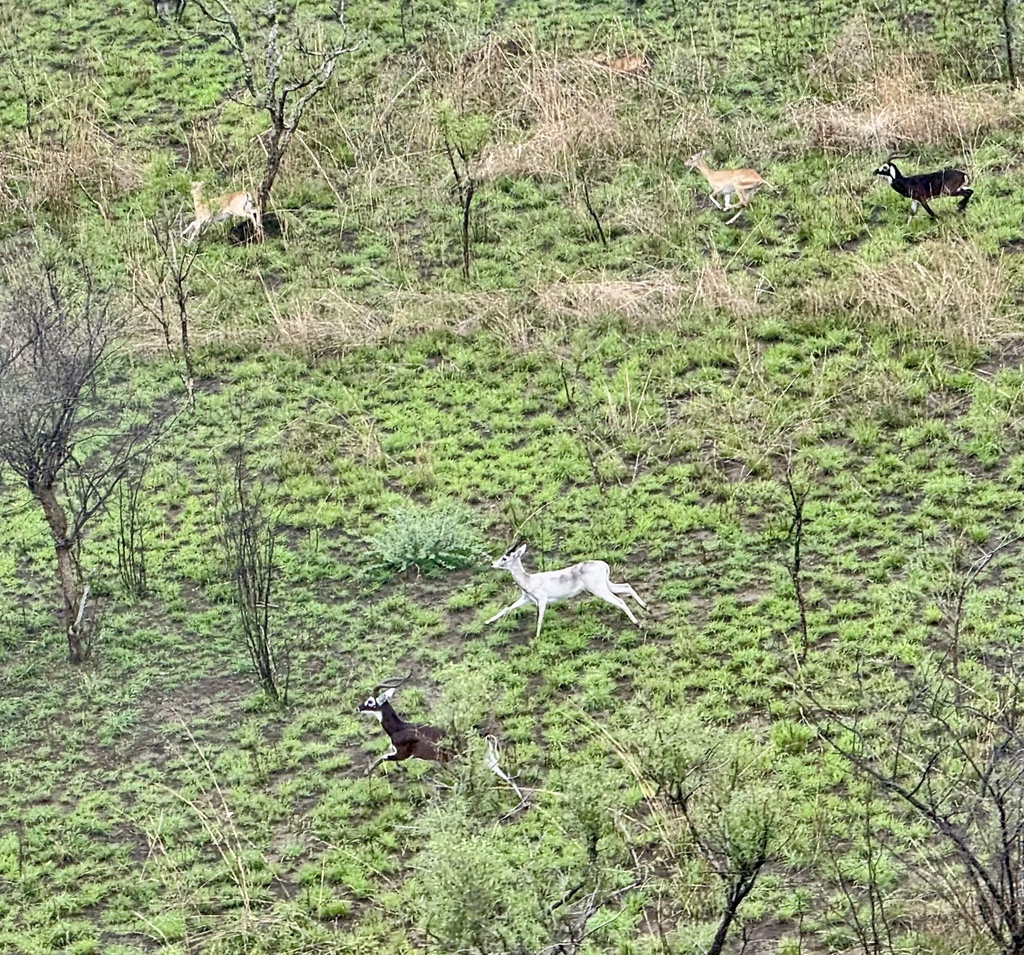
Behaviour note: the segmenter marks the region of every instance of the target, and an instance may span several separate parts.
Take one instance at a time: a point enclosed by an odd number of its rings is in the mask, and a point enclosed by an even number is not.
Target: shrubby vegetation
[[[458,502],[442,501],[427,507],[410,504],[400,505],[390,512],[377,534],[366,539],[369,569],[391,575],[404,573],[411,570],[431,576],[438,576],[477,565],[483,548],[483,540],[475,512]]]
[[[1021,490],[1021,136],[1014,4],[732,2],[452,3],[424,0],[258,4],[106,5],[44,1],[0,10],[0,451],[0,789],[0,951],[16,953],[615,953],[1021,953]],[[559,604],[534,640],[532,614],[487,626],[513,585],[488,562],[518,535],[529,539],[532,570],[601,557],[650,604],[639,631],[598,600]],[[409,673],[395,706],[404,718],[446,728],[459,759],[364,769],[389,741],[354,710],[380,680]],[[908,170],[965,166],[977,191],[964,217],[937,200],[938,221],[908,220],[906,202],[870,173],[897,146]],[[242,190],[264,197],[265,241],[223,223],[183,245],[193,180],[211,196]],[[754,165],[770,184],[729,228],[685,159],[702,149],[713,167]],[[490,735],[528,804],[487,767]],[[45,468],[7,453],[19,440],[45,452]]]

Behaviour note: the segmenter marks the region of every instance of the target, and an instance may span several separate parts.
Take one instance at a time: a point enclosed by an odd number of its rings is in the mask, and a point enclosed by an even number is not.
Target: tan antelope
[[[195,239],[207,224],[212,224],[233,218],[247,219],[251,223],[254,236],[260,236],[262,232],[256,205],[251,194],[247,192],[238,192],[221,195],[208,200],[204,199],[204,184],[197,181],[192,183],[191,192],[194,204],[195,218],[182,233],[182,237],[189,241]]]
[[[648,54],[627,54],[611,61],[597,60],[598,65],[606,69],[614,75],[624,77],[644,77],[650,72],[652,56]]]
[[[732,224],[759,188],[765,186],[772,188],[754,169],[746,168],[723,170],[712,170],[706,162],[702,151],[688,159],[686,165],[691,168],[696,168],[706,179],[711,188],[710,199],[715,206],[724,211],[731,210],[730,200],[734,195],[738,200],[739,211],[725,224]],[[725,206],[721,205],[716,198],[716,193],[725,197]]]
[[[549,602],[588,593],[621,609],[633,623],[639,626],[639,622],[619,594],[631,596],[643,609],[648,607],[628,583],[611,583],[609,565],[603,560],[590,560],[559,570],[530,574],[525,571],[521,559],[528,547],[523,543],[512,548],[492,563],[492,568],[508,570],[522,592],[518,599],[485,622],[491,623],[528,602],[536,604],[538,613],[536,637],[539,638],[546,607]]]

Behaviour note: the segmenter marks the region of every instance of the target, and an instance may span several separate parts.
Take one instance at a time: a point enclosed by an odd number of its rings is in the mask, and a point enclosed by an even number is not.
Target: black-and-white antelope
[[[934,172],[909,176],[904,176],[892,160],[905,157],[895,153],[889,155],[882,165],[875,170],[874,174],[888,178],[891,186],[897,193],[911,200],[910,217],[914,217],[920,204],[934,221],[936,217],[927,200],[948,196],[961,198],[957,208],[963,213],[973,194],[973,189],[968,188],[969,179],[966,173],[959,169],[949,168]]]
[[[404,678],[394,678],[378,684],[369,698],[358,707],[357,712],[371,715],[377,718],[391,742],[389,750],[369,765],[366,771],[367,776],[383,761],[397,762],[413,758],[444,763],[449,759],[449,754],[442,744],[446,734],[444,730],[430,725],[411,723],[402,720],[389,702],[398,688],[411,678],[411,673]]]
[[[512,547],[492,563],[492,568],[508,570],[521,590],[521,595],[517,600],[487,620],[486,624],[493,622],[530,601],[536,605],[538,614],[536,635],[539,639],[546,606],[551,602],[588,593],[617,607],[625,613],[631,622],[639,626],[639,622],[625,602],[618,595],[623,594],[632,597],[642,608],[647,609],[647,605],[628,583],[611,582],[609,565],[604,560],[589,560],[558,570],[529,574],[522,565],[522,557],[528,548],[526,542]]]
[[[389,750],[369,765],[365,772],[367,776],[383,761],[397,762],[414,758],[446,764],[453,754],[445,745],[447,734],[443,729],[430,725],[409,723],[401,719],[391,705],[390,700],[396,690],[411,678],[411,673],[403,678],[393,678],[378,684],[371,695],[357,708],[357,712],[371,715],[377,718],[391,742]],[[500,767],[498,753],[498,743],[495,736],[488,734],[483,737],[487,745],[484,761],[485,767],[510,785],[519,799],[519,804],[510,812],[515,812],[527,805],[528,801],[512,777]]]

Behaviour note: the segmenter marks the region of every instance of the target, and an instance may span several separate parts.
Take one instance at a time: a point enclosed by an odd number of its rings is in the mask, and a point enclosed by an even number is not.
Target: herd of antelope
[[[589,560],[558,570],[528,574],[521,561],[528,547],[523,542],[512,547],[494,561],[491,568],[508,571],[519,588],[520,596],[485,622],[492,623],[529,602],[537,607],[536,639],[540,636],[546,608],[550,602],[588,593],[622,610],[633,624],[640,624],[621,596],[629,596],[646,610],[647,606],[630,584],[611,582],[609,565],[601,560]],[[392,744],[387,752],[369,765],[367,775],[383,761],[399,762],[413,757],[444,763],[450,755],[445,746],[445,732],[436,726],[408,723],[399,717],[389,702],[399,683],[382,683],[358,709],[377,718]],[[973,194],[965,171],[949,168],[930,173],[904,176],[893,161],[900,156],[893,153],[873,173],[887,178],[894,191],[911,200],[910,216],[914,216],[921,205],[932,219],[937,218],[927,201],[942,197],[959,197],[958,209],[963,212]],[[709,167],[700,152],[689,159],[687,165],[698,170],[709,183],[711,202],[724,212],[738,210],[726,223],[733,223],[756,192],[769,184],[751,167],[717,171]],[[252,218],[252,197],[245,192],[222,196],[208,204],[202,202],[202,185],[197,183],[193,188],[197,217],[186,231],[193,238],[206,222],[234,216]],[[528,804],[513,780],[498,765],[495,737],[488,735],[487,767],[512,785],[520,799],[519,808]],[[715,197],[722,196],[724,205]]]
[[[621,596],[633,598],[643,610],[648,607],[629,583],[612,583],[608,564],[601,560],[588,560],[559,570],[529,574],[521,563],[528,546],[523,542],[510,548],[492,563],[492,568],[508,571],[521,591],[518,598],[485,622],[492,623],[529,602],[537,608],[536,639],[540,636],[547,604],[586,592],[622,610],[633,624],[640,624]],[[442,728],[407,722],[397,715],[389,700],[408,678],[379,683],[357,712],[375,717],[390,740],[390,748],[367,767],[366,775],[383,762],[400,762],[411,758],[446,763],[452,754]],[[922,206],[932,219],[936,217],[928,202],[939,197],[960,197],[959,210],[963,212],[973,194],[965,171],[949,168],[930,173],[904,176],[893,161],[901,156],[893,152],[873,173],[887,178],[894,191],[911,200],[910,217]],[[688,159],[686,165],[701,173],[710,187],[709,200],[725,213],[737,210],[725,224],[733,224],[761,187],[774,188],[753,168],[711,169],[701,151]],[[236,218],[247,220],[256,239],[263,236],[258,206],[249,192],[236,192],[206,199],[202,182],[193,182],[191,190],[194,206],[194,219],[181,234],[188,242],[196,239],[207,225]],[[485,766],[513,787],[520,800],[517,810],[528,804],[516,782],[499,767],[496,738],[488,734]],[[608,68],[622,72],[642,69],[642,63],[620,64]]]
[[[966,173],[960,169],[949,168],[934,172],[904,177],[893,161],[902,155],[892,152],[873,174],[888,178],[891,186],[897,193],[911,200],[910,217],[915,215],[920,205],[932,219],[937,218],[927,201],[942,197],[960,197],[959,211],[964,211],[973,193]],[[725,224],[734,223],[758,190],[763,187],[774,189],[756,170],[749,168],[713,169],[706,163],[704,151],[687,159],[686,165],[701,173],[710,187],[709,200],[723,212],[738,210]],[[194,205],[194,219],[181,234],[188,241],[195,239],[206,225],[234,218],[245,219],[250,223],[253,235],[258,238],[262,235],[260,215],[253,196],[247,192],[228,193],[208,200],[203,197],[204,185],[194,181],[191,189]],[[724,199],[724,205],[717,199],[718,195]]]

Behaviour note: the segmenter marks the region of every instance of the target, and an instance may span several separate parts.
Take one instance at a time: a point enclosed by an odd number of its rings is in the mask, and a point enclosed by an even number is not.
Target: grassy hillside
[[[166,288],[154,234],[177,234],[191,220],[190,181],[203,180],[211,194],[258,187],[268,116],[243,93],[238,56],[193,0],[179,21],[157,19],[149,5],[37,2],[0,10],[0,240],[4,262],[27,243],[73,251],[106,284],[126,329],[100,387],[103,402],[175,412],[150,455],[138,499],[148,590],[133,597],[118,569],[126,502],[117,495],[88,528],[80,559],[101,619],[89,661],[69,666],[49,533],[38,505],[10,468],[0,480],[0,952],[37,953],[708,953],[738,884],[751,882],[726,932],[725,952],[983,953],[1014,950],[979,908],[970,852],[1011,888],[1021,880],[1020,692],[1022,427],[1021,94],[1009,84],[999,4],[888,4],[597,0],[572,4],[350,0],[343,34],[330,4],[300,4],[287,24],[309,44],[348,45],[327,88],[308,105],[271,195],[265,243],[239,242],[227,223],[207,229],[185,286],[196,380],[194,407],[187,404],[175,316],[167,338],[154,313]],[[261,690],[241,634],[223,528],[240,459],[278,537],[270,614],[285,701]],[[491,561],[522,534],[531,571],[600,557],[650,605],[634,628],[620,611],[591,598],[550,605],[538,639],[532,606],[486,624],[519,590]],[[410,673],[397,712],[445,728],[460,756],[444,767],[413,761],[363,774],[389,742],[376,722],[354,712],[381,679]],[[962,217],[947,198],[908,223],[908,204],[871,171],[897,147],[906,172],[956,165],[969,170],[977,192]],[[686,158],[703,148],[712,167],[755,166],[771,184],[730,227]],[[494,736],[529,805],[486,768],[484,733]],[[464,277],[460,193],[452,167],[475,183]],[[605,65],[625,53],[648,56],[642,76],[619,76]],[[258,52],[261,19],[237,3],[241,25]]]

